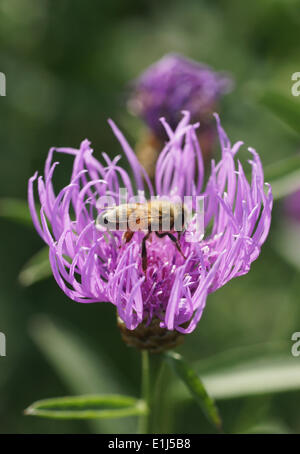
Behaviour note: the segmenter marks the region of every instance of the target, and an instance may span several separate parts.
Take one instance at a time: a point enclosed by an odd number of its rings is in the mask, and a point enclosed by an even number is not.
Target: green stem
[[[159,376],[162,363],[162,359],[161,355],[157,354],[149,354],[145,349],[142,352],[142,399],[145,401],[147,409],[147,414],[140,416],[139,425],[139,433],[152,434],[154,430],[155,416],[157,412],[157,406],[159,405],[160,383]]]
[[[141,396],[145,403],[147,408],[147,414],[140,416],[139,423],[139,433],[148,433],[149,419],[150,413],[149,409],[150,403],[150,387],[149,364],[149,353],[143,349],[142,354],[142,366],[141,373],[142,371],[141,384]]]
[[[169,368],[165,361],[162,361],[160,369],[157,378],[156,385],[154,393],[154,428],[157,429],[156,433],[170,433],[171,428],[170,427],[173,414],[169,411],[171,407],[170,394],[170,389],[172,378]]]

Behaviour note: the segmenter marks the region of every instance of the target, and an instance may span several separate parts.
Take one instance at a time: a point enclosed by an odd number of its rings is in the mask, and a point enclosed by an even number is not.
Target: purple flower
[[[300,190],[299,190],[295,192],[286,197],[284,201],[284,210],[286,215],[291,219],[297,221],[295,222],[300,222]]]
[[[182,109],[190,112],[191,116],[191,121],[201,121],[201,128],[204,128],[211,117],[211,113],[215,111],[218,102],[222,95],[231,90],[232,82],[227,76],[215,72],[207,66],[175,54],[168,54],[151,66],[134,82],[131,96],[129,100],[129,107],[132,112],[142,118],[153,132],[159,137],[165,132],[157,119],[164,116],[172,128],[175,128],[180,118]]]
[[[100,231],[95,222],[99,197],[110,196],[119,205],[119,187],[126,188],[130,197],[141,191],[146,191],[149,197],[154,194],[154,190],[149,179],[123,135],[114,123],[110,121],[112,129],[122,148],[131,168],[132,179],[120,164],[120,155],[111,159],[104,152],[101,163],[94,156],[88,140],[82,142],[79,149],[67,148],[52,148],[46,161],[44,178],[34,175],[29,181],[29,205],[34,224],[39,234],[49,246],[49,255],[54,277],[61,288],[72,300],[82,303],[110,302],[117,307],[118,315],[131,331],[144,321],[160,320],[160,327],[184,333],[193,331],[200,319],[206,303],[207,295],[215,291],[233,278],[247,273],[252,262],[258,257],[262,245],[267,237],[271,221],[272,199],[271,189],[264,181],[263,169],[258,154],[250,148],[252,176],[249,184],[240,161],[234,159],[243,142],[231,145],[215,114],[222,154],[220,162],[211,162],[211,173],[203,190],[204,172],[201,152],[195,131],[199,124],[190,124],[190,114],[186,112],[174,132],[163,118],[162,121],[169,139],[159,157],[156,168],[155,185],[155,195],[168,197],[170,201],[187,196],[205,196],[205,235],[197,240],[198,233],[193,218],[187,228],[195,241],[188,241],[186,233],[182,234],[180,244],[186,260],[167,237],[159,239],[153,233],[148,244],[148,264],[146,274],[142,270],[141,242],[145,232],[136,232],[130,243],[124,244],[121,231]],[[73,160],[73,169],[69,184],[56,194],[53,187],[54,172],[58,163],[53,161],[54,152],[70,155]],[[41,207],[40,212],[36,212],[33,187],[36,180]]]

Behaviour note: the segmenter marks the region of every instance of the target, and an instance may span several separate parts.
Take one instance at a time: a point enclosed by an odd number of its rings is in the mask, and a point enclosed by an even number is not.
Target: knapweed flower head
[[[39,234],[49,246],[49,256],[53,274],[58,284],[68,297],[79,303],[109,302],[117,308],[118,315],[129,330],[134,330],[142,324],[150,324],[153,320],[164,329],[188,334],[194,330],[202,315],[208,294],[212,293],[232,279],[247,273],[252,262],[259,256],[262,245],[267,237],[271,221],[272,199],[271,188],[264,181],[263,171],[259,155],[249,147],[250,165],[252,169],[251,182],[246,177],[242,165],[236,157],[243,142],[231,144],[216,115],[217,125],[222,155],[218,163],[212,160],[210,174],[205,185],[201,151],[196,135],[197,124],[190,124],[190,114],[185,112],[177,127],[173,130],[164,119],[161,120],[169,139],[162,151],[157,162],[154,188],[122,133],[111,120],[110,125],[123,150],[122,156],[111,158],[103,152],[101,162],[94,157],[89,140],[84,140],[78,149],[70,148],[52,148],[46,161],[44,177],[37,178],[37,173],[29,181],[29,205],[34,224]],[[204,233],[199,231],[194,215],[190,219],[186,231],[181,232],[180,251],[168,236],[160,238],[152,232],[147,242],[147,266],[145,271],[142,261],[142,242],[146,232],[137,231],[129,242],[124,243],[122,231],[108,231],[96,222],[99,211],[99,200],[113,200],[116,206],[120,205],[120,189],[125,189],[130,197],[143,193],[148,199],[152,196],[178,202],[189,195],[189,209],[193,212],[193,197],[204,197]],[[73,166],[69,184],[56,193],[53,184],[57,162],[53,162],[54,153],[71,155]],[[34,185],[36,181],[41,208],[36,212],[34,197]],[[131,175],[123,168],[124,156],[131,169]]]
[[[132,112],[143,119],[150,129],[159,137],[164,136],[164,130],[157,119],[164,116],[172,128],[175,128],[180,118],[182,109],[190,112],[191,116],[191,121],[201,121],[202,128],[206,121],[211,118],[211,113],[215,111],[219,100],[226,93],[231,90],[232,84],[232,80],[223,74],[215,72],[209,67],[176,54],[168,54],[151,66],[138,78],[134,81],[131,96],[129,100],[129,107]]]

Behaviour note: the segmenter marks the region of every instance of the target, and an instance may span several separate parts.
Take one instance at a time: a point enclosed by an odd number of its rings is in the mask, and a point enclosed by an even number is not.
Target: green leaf
[[[265,177],[267,181],[277,180],[282,177],[286,176],[295,171],[300,171],[300,154],[297,154],[276,162],[265,167],[264,171]]]
[[[266,421],[262,422],[259,424],[252,426],[245,430],[236,433],[247,434],[287,434],[291,433],[288,427],[281,421],[274,420],[276,421],[270,420],[272,421]]]
[[[263,360],[267,357],[272,358],[277,358],[281,355],[285,355],[287,350],[290,348],[290,341],[283,341],[274,341],[251,344],[237,345],[234,347],[217,353],[206,358],[193,362],[193,368],[202,376],[217,374],[221,371],[230,369],[235,367],[240,363],[244,364],[253,361],[258,361]]]
[[[227,371],[215,375],[204,377],[204,380],[213,396],[217,399],[222,399],[245,396],[281,392],[298,389],[300,388],[300,366],[294,358],[286,360],[281,359],[277,361],[266,358],[260,362],[253,362],[243,367],[240,367],[235,370]]]
[[[35,255],[34,254],[31,258],[24,266],[21,271],[18,278],[21,285],[25,286],[29,286],[39,281],[47,278],[51,276],[52,272],[49,260],[49,247],[47,246],[38,251]]]
[[[300,390],[300,363],[298,359],[291,356],[279,356],[271,358],[268,356],[264,358],[262,357],[257,360],[247,361],[241,362],[232,367],[224,368],[218,371],[202,375],[203,382],[210,395],[215,399],[229,399],[254,395],[262,395],[296,390]],[[188,398],[190,397],[183,386],[178,385],[176,390],[177,396]]]
[[[265,181],[271,184],[273,193],[274,199],[279,199],[288,195],[294,192],[298,189],[300,189],[300,154],[295,155],[265,167],[264,172],[265,177]]]
[[[27,202],[24,200],[12,198],[2,198],[0,201],[0,217],[12,221],[25,225],[33,226],[32,220],[29,211]]]
[[[295,100],[292,95],[288,96],[276,91],[272,90],[267,90],[261,95],[260,100],[261,104],[266,107],[279,118],[283,121],[298,134],[300,134],[300,106],[299,99]]]
[[[128,396],[103,394],[105,395],[86,395],[71,397],[54,398],[37,401],[25,410],[25,415],[32,415],[42,417],[58,419],[113,419],[139,415],[147,413],[145,402]]]
[[[182,358],[179,354],[172,352],[168,352],[166,355],[167,360],[184,384],[196,401],[200,406],[208,418],[216,427],[220,431],[222,431],[222,421],[217,408],[213,400],[209,395],[206,390],[204,385],[194,370],[182,360]]]
[[[296,155],[273,164],[270,166],[265,168],[265,181],[268,181],[272,187],[274,199],[279,199],[288,195],[300,188],[300,155]],[[300,103],[298,99],[296,100],[292,95],[288,96],[273,90],[266,90],[259,96],[260,103],[266,107],[298,134],[300,134]]]

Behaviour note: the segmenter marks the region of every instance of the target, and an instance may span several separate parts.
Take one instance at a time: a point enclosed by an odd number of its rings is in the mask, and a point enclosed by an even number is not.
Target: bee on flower
[[[182,119],[174,129],[164,119],[160,120],[169,138],[159,156],[156,166],[154,187],[122,133],[111,120],[110,125],[123,150],[123,155],[111,158],[103,152],[101,162],[95,158],[89,140],[84,140],[78,148],[51,148],[46,161],[44,177],[35,175],[29,180],[28,193],[30,210],[35,227],[41,237],[49,246],[49,259],[55,280],[68,297],[79,303],[109,302],[116,307],[124,338],[129,344],[153,351],[173,347],[182,334],[191,333],[200,321],[208,295],[236,277],[247,273],[253,261],[257,259],[269,232],[273,199],[270,186],[265,182],[261,161],[255,150],[249,147],[252,174],[249,182],[242,165],[236,157],[243,142],[231,144],[216,115],[217,128],[221,150],[220,162],[212,160],[210,174],[205,179],[202,155],[196,133],[199,124],[190,123],[190,113],[184,112]],[[130,199],[142,193],[145,199],[133,209],[139,229],[128,229],[128,205],[125,206],[125,228],[106,228],[105,218],[109,223],[113,214],[118,221],[121,211],[120,188],[125,188]],[[168,207],[171,221],[184,216],[185,209],[193,214],[195,196],[204,199],[204,233],[200,232],[193,216],[189,217],[188,225],[178,230],[171,224],[166,230],[162,225],[164,207]],[[69,183],[56,194],[53,184],[57,162],[53,162],[54,154],[69,154],[74,163]],[[100,197],[110,201],[109,206],[103,210],[102,227],[97,221]],[[149,227],[148,213],[144,216],[145,207],[154,209],[156,228]],[[37,211],[34,196],[34,186],[36,182],[41,209]],[[126,158],[131,168],[130,174],[122,167]],[[184,202],[184,197],[190,197],[190,205]],[[154,196],[156,203],[150,202]]]

